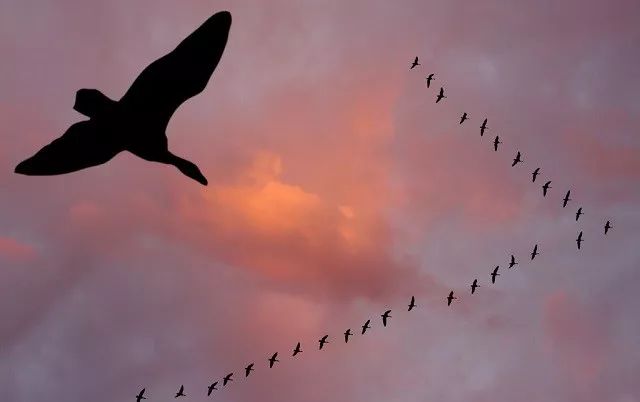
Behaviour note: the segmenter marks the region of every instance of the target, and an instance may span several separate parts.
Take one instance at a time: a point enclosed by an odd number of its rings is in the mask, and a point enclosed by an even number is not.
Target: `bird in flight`
[[[414,68],[419,65],[420,65],[418,57],[416,56],[410,68],[410,70]]]
[[[410,311],[417,306],[415,303],[415,296],[412,296],[410,302],[410,304],[408,306],[408,311]]]
[[[432,73],[427,76],[426,79],[426,85],[428,89],[430,86],[431,81],[433,81],[435,80],[434,75],[434,73]]]
[[[487,126],[487,118],[485,118],[481,126],[480,125],[481,132],[480,130],[480,134],[482,137],[485,131],[488,127]]]
[[[464,121],[468,120],[467,114],[468,113],[464,112],[460,120],[460,123],[458,124],[462,124]]]
[[[543,195],[545,198],[548,191],[551,187],[551,185],[550,187],[551,181],[547,181],[543,186],[542,188],[543,190]]]
[[[444,90],[442,86],[440,89],[439,95],[438,93],[436,101],[435,103],[438,103],[441,99],[446,98],[448,97],[444,96]]]
[[[245,369],[245,377],[248,377],[250,373],[250,372],[254,370],[253,365],[254,367],[254,363],[250,363]]]
[[[352,334],[351,330],[349,329],[346,330],[348,331],[345,331],[344,335],[345,343],[347,343],[349,338]]]
[[[521,155],[520,151],[518,151],[516,156],[517,157],[513,159],[513,162],[511,166],[513,167],[518,163],[522,162]]]
[[[301,344],[302,343],[298,342],[295,349],[294,348],[293,355],[291,356],[295,356],[303,351],[301,349]]]
[[[533,260],[539,253],[537,251],[538,247],[537,243],[534,247],[534,248],[531,254],[531,260]]]
[[[183,396],[187,396],[184,393],[184,385],[181,385],[180,389],[179,390],[176,394],[174,398],[177,398]]]
[[[532,182],[536,182],[535,181],[540,172],[540,168],[539,167],[535,169],[532,175],[533,176],[532,178]]]
[[[278,352],[275,352],[269,360],[268,358],[269,363],[269,367],[272,368],[276,362],[280,362],[277,359]]]
[[[582,237],[584,232],[580,231],[578,236],[576,240],[578,250],[579,249],[581,248],[581,244],[583,240]]]
[[[570,198],[570,194],[571,190],[568,190],[564,198],[563,199],[563,208],[566,207],[567,203],[571,200]]]
[[[499,139],[499,136],[496,136],[493,143],[494,147],[494,149],[497,153],[498,147],[498,146],[501,142],[502,143]]]
[[[143,399],[147,399],[147,398],[143,396],[145,392],[145,388],[143,388],[136,397],[136,402],[139,402]]]
[[[386,310],[384,314],[381,315],[383,322],[383,326],[386,327],[387,323],[387,318],[391,318],[390,314],[391,312],[391,310]]]
[[[492,282],[494,284],[495,284],[495,280],[496,276],[500,276],[500,274],[498,272],[499,266],[496,266],[494,270],[493,270],[491,274]]]
[[[41,176],[66,174],[106,163],[122,151],[127,151],[145,160],[172,165],[185,175],[203,185],[209,183],[196,164],[169,152],[166,129],[173,114],[184,102],[202,92],[205,88],[220,60],[226,45],[231,24],[231,14],[225,11],[214,14],[170,52],[152,63],[144,69],[121,99],[117,101],[111,99],[96,89],[80,89],[76,93],[73,109],[90,118],[71,125],[62,136],[54,140],[29,158],[19,163],[14,170],[17,174]]]
[[[208,386],[207,396],[210,396],[213,390],[217,390],[216,385],[217,387],[218,382],[217,381]]]
[[[511,255],[511,257],[510,262],[508,267],[509,269],[518,264],[515,260],[515,256],[513,255]]]
[[[330,342],[327,341],[328,335],[324,335],[319,341],[319,350],[323,350],[322,349],[324,345],[325,344]]]
[[[608,233],[609,229],[614,228],[611,225],[609,220],[608,220],[605,225],[604,228],[604,234],[606,235]]]
[[[481,286],[477,284],[477,279],[474,279],[474,280],[471,286],[471,294],[474,294],[477,287],[479,287]]]
[[[578,221],[579,218],[582,214],[583,216],[582,208],[581,206],[577,211],[575,216],[575,220]]]
[[[228,373],[223,379],[223,386],[226,386],[228,382],[233,381],[233,379],[231,378],[233,375],[233,373]]]
[[[370,319],[365,322],[365,323],[362,327],[362,335],[364,335],[367,329],[371,328],[370,323],[371,320]]]
[[[450,306],[451,302],[453,301],[451,300],[457,299],[457,298],[453,296],[454,292],[452,290],[446,299],[447,299],[448,306]]]

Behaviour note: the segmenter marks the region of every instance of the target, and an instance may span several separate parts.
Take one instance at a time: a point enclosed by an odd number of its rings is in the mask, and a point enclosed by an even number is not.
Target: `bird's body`
[[[210,396],[213,390],[217,390],[216,385],[217,387],[218,382],[216,381],[208,386],[207,396]]]
[[[538,250],[538,246],[539,245],[535,244],[534,248],[531,254],[531,260],[532,260],[539,254],[537,250]]]
[[[254,363],[250,363],[245,369],[245,377],[248,377],[250,373],[250,372],[254,370],[253,365],[254,367]]]
[[[532,177],[533,175],[532,179],[532,182],[535,182],[537,177],[538,176],[540,172],[540,168],[539,167],[537,168],[533,171]]]
[[[450,306],[451,302],[457,298],[453,296],[454,292],[452,291],[451,291],[447,298],[447,305]]]
[[[227,12],[219,12],[212,16],[178,45],[173,51],[150,64],[136,79],[129,89],[119,101],[113,101],[96,89],[80,89],[76,94],[74,109],[90,118],[74,124],[60,137],[44,147],[34,155],[16,166],[15,173],[27,175],[54,175],[65,174],[106,163],[121,152],[127,151],[145,160],[173,165],[187,176],[206,186],[207,180],[196,165],[168,151],[168,142],[165,131],[173,114],[182,103],[203,91],[220,60],[227,42],[232,16]]]
[[[434,75],[432,72],[429,76],[426,77],[426,85],[428,89],[430,86],[431,81],[433,81],[435,80]]]
[[[509,269],[518,264],[515,259],[515,257],[516,256],[512,255],[511,256],[508,268],[509,268]]]
[[[464,121],[468,120],[467,114],[465,111],[461,117],[459,124],[462,124]]]
[[[471,294],[474,294],[477,287],[479,287],[481,286],[477,284],[477,279],[474,279],[474,280],[471,286]]]
[[[500,266],[496,266],[494,270],[493,270],[491,274],[492,282],[494,285],[495,283],[496,276],[497,276],[501,275],[498,273],[499,267]]]
[[[543,196],[546,197],[548,190],[551,188],[550,183],[551,185],[551,181],[547,181],[542,187],[543,191]]]
[[[584,232],[580,231],[578,236],[576,240],[577,246],[577,247],[580,251],[582,241],[583,241],[582,237]]]
[[[563,199],[563,207],[564,209],[567,205],[568,201],[570,201],[570,194],[571,190],[568,190],[564,198]]]
[[[604,228],[604,232],[605,236],[607,234],[609,230],[613,228],[610,223],[609,219],[605,224]]]
[[[303,351],[301,349],[301,344],[302,343],[298,342],[295,349],[294,348],[293,355],[291,356],[295,356]]]
[[[494,147],[494,151],[498,152],[497,151],[498,149],[498,145],[501,143],[503,143],[499,140],[499,136],[496,136],[493,143]]]
[[[390,316],[391,310],[388,310],[383,314],[381,315],[383,323],[383,326],[386,327],[387,323],[387,319],[392,317]]]
[[[371,320],[370,319],[365,322],[365,323],[362,327],[362,333],[360,334],[364,335],[367,329],[371,328],[370,323]]]
[[[269,360],[268,358],[269,363],[269,367],[272,368],[276,362],[280,362],[277,359],[278,352],[275,352]]]
[[[184,393],[184,385],[181,385],[180,389],[179,390],[174,397],[175,398],[181,397],[183,396],[187,396]]]
[[[352,334],[351,330],[350,329],[346,329],[348,330],[344,332],[345,342],[346,343],[348,342],[349,336],[353,335]]]
[[[520,151],[517,151],[517,154],[515,158],[514,158],[511,166],[513,167],[518,163],[522,162],[521,155]]]
[[[483,135],[485,131],[488,127],[487,128],[487,123],[488,119],[486,117],[480,127],[481,131],[480,132],[480,136],[484,136]]]
[[[436,103],[437,103],[444,98],[446,98],[446,96],[444,94],[444,89],[445,88],[441,87],[438,95],[437,96],[435,104]]]
[[[582,207],[579,207],[579,208],[576,213],[575,218],[576,221],[578,221],[578,219],[579,219],[582,214],[583,216]]]
[[[231,378],[233,375],[233,373],[228,373],[223,379],[223,386],[226,386],[228,382],[233,381],[233,379]]]
[[[416,56],[410,68],[410,70],[414,68],[419,65],[420,65],[418,57]]]
[[[410,304],[408,306],[408,311],[409,311],[418,306],[415,303],[415,296],[412,296],[410,302]]]
[[[147,388],[143,388],[136,397],[136,402],[139,402],[143,399],[147,399],[148,398],[144,397],[145,389]]]
[[[327,343],[330,343],[327,341],[328,335],[324,335],[319,341],[319,350],[322,350],[323,346]]]

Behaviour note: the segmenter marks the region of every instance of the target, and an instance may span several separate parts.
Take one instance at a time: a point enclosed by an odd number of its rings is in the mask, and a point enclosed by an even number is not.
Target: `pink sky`
[[[189,400],[206,400],[206,385],[255,361],[257,370],[246,380],[239,378],[216,396],[226,401],[517,401],[640,402],[639,300],[640,272],[640,68],[640,4],[636,1],[338,1],[0,0],[0,116],[5,134],[0,137],[0,396],[2,401],[132,401],[143,386],[150,401],[169,400],[183,383]],[[167,128],[172,151],[196,162],[210,182],[204,188],[169,166],[149,163],[123,153],[105,165],[61,177],[29,177],[12,174],[15,165],[83,118],[72,109],[76,89],[97,88],[117,100],[145,66],[168,51],[214,12],[230,10],[234,20],[225,54],[206,90],[180,107]],[[369,317],[375,321],[371,333],[344,344],[340,335],[350,326],[355,332]],[[522,263],[490,285],[489,273],[496,264],[504,267],[513,252]],[[443,297],[453,288],[461,299],[448,309]],[[266,359],[277,350],[283,362],[269,371]],[[390,326],[382,328],[378,315],[392,308]],[[526,259],[535,242],[543,253],[532,263]],[[483,287],[471,298],[467,287],[476,277]],[[515,169],[509,165],[517,149],[526,161]],[[298,340],[305,350],[299,359],[288,358]],[[543,199],[539,184],[553,180],[551,194]],[[327,350],[317,352],[317,339],[330,334]],[[424,76],[436,73],[435,88],[425,89]],[[436,105],[433,100],[440,85],[449,97]],[[576,251],[574,238],[584,230],[584,250]],[[604,238],[601,225],[609,218],[615,229]],[[569,188],[573,201],[563,210],[560,199]],[[490,131],[481,139],[478,127],[486,116]],[[543,175],[532,185],[529,173],[540,165]],[[497,133],[504,143],[496,154],[490,143]],[[419,307],[408,314],[405,306],[414,294]],[[409,72],[409,63],[417,54],[423,65]],[[578,205],[586,211],[578,224],[572,218]],[[472,120],[458,126],[463,110]]]

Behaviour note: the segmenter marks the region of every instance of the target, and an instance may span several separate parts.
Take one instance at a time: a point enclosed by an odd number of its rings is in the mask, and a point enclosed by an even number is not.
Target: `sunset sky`
[[[514,402],[640,402],[640,140],[640,3],[636,0],[490,1],[436,0],[395,1],[295,0],[0,0],[0,397],[0,401],[131,402],[143,386],[149,402],[172,400],[181,383],[185,385],[186,401],[207,401],[206,386],[233,371],[235,381],[211,397],[221,401]],[[170,51],[214,12],[230,10],[233,20],[225,54],[204,92],[179,107],[167,130],[171,151],[198,164],[210,183],[203,187],[171,166],[147,162],[125,152],[101,166],[61,176],[31,177],[13,174],[14,166],[84,118],[72,109],[76,89],[93,87],[118,100],[145,66]],[[383,329],[379,315],[391,308],[391,323]],[[278,351],[281,362],[270,370],[266,359]],[[358,334],[345,345],[341,335],[348,327]],[[448,308],[444,297],[453,289],[459,299]],[[257,370],[246,380],[242,369],[254,361]],[[374,327],[363,337],[360,326],[371,317]],[[494,286],[488,275],[497,264],[502,268]],[[533,262],[527,257],[536,242],[542,252]],[[540,185],[552,179],[551,192],[543,199]],[[508,255],[515,254],[520,264],[507,271]],[[304,353],[294,359],[289,356],[299,340]],[[318,340],[327,333],[330,344],[318,352]],[[497,133],[503,142],[497,153],[490,144]],[[477,277],[481,286],[472,297],[468,286]],[[572,201],[563,210],[561,199],[570,188]],[[510,166],[516,151],[522,152],[523,164]],[[576,250],[575,239],[584,230],[583,250]],[[480,138],[479,125],[488,117],[488,132]],[[434,72],[436,80],[427,90],[424,76]],[[434,104],[440,85],[449,97]],[[586,213],[577,224],[573,216],[580,205]],[[531,171],[540,166],[541,176],[531,184]],[[412,294],[419,307],[406,312]],[[459,126],[461,112],[468,112],[470,120]],[[415,55],[423,65],[408,70]],[[606,219],[615,227],[604,237]]]

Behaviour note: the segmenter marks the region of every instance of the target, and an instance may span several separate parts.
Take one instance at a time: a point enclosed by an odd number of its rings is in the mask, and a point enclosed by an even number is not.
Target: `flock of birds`
[[[217,390],[219,386],[224,387],[233,381],[234,371],[226,375],[220,380],[212,382],[207,388],[207,397]],[[267,360],[269,368],[273,368],[275,364],[279,362],[278,357],[280,353],[276,352]],[[391,317],[391,310],[387,310],[381,315],[383,327],[386,327]],[[552,181],[548,180],[542,186],[542,194],[545,198],[550,191]],[[490,273],[491,283],[495,284],[497,276],[500,276],[498,264]],[[328,342],[328,333],[318,340],[318,350],[322,350]],[[244,378],[248,377],[255,369],[255,363],[251,363],[244,368]],[[507,266],[509,270],[519,264],[515,256],[511,253]],[[476,277],[470,285],[470,294],[474,295],[480,286]],[[449,307],[457,298],[452,289],[445,299]],[[511,166],[514,167],[523,161],[521,152],[519,150],[513,160]],[[532,261],[540,254],[537,242],[530,253],[530,260]],[[368,319],[361,327],[361,335],[365,334],[371,327],[371,319]],[[439,103],[443,99],[447,98],[444,94],[444,87],[441,87],[436,97],[435,103]],[[291,357],[295,357],[302,352],[301,342],[298,342],[292,352]],[[483,136],[488,129],[487,123],[488,119],[485,118],[480,127],[480,136]],[[571,191],[568,190],[562,200],[562,207],[565,208],[570,200]],[[186,397],[184,386],[182,384],[173,398]],[[415,296],[411,296],[407,311],[411,311],[417,306]],[[147,399],[145,395],[146,389],[144,388],[136,395],[136,402]],[[536,181],[542,169],[538,166],[532,173],[532,183]],[[435,74],[431,73],[426,78],[426,87],[430,88],[431,84],[435,79]],[[576,240],[577,248],[580,249],[583,241],[583,231],[580,231]],[[344,332],[344,342],[348,343],[350,337],[354,335],[350,328]],[[493,149],[498,152],[498,145],[502,143],[497,135],[493,142]],[[608,219],[604,225],[605,236],[613,227]],[[464,112],[460,118],[459,125],[470,119],[468,113]],[[576,223],[583,214],[583,208],[579,207],[575,215]],[[410,71],[420,65],[418,57],[416,57],[410,67]]]

